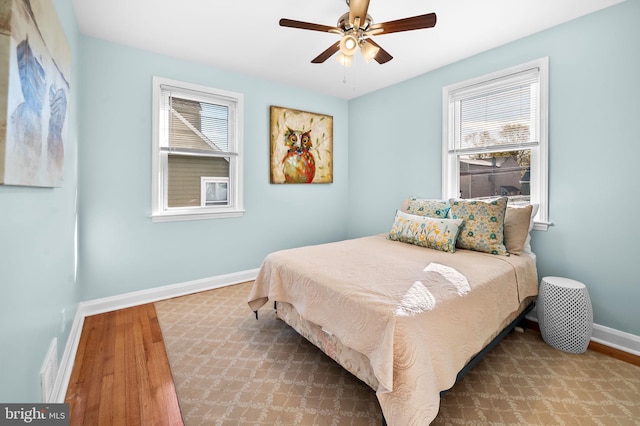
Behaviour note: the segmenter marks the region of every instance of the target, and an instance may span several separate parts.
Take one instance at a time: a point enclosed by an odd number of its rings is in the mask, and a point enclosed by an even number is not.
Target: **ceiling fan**
[[[431,13],[382,23],[374,24],[371,16],[367,14],[370,0],[345,0],[350,10],[339,18],[336,26],[330,26],[305,22],[284,18],[279,21],[280,26],[294,28],[333,33],[341,35],[341,39],[335,43],[311,61],[313,63],[322,63],[340,50],[339,61],[346,66],[350,66],[353,56],[359,47],[367,62],[373,59],[382,65],[394,58],[370,38],[372,36],[434,27],[436,23],[436,13]]]

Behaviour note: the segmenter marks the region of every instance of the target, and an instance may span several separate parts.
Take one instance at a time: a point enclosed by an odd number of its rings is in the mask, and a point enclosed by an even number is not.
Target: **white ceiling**
[[[178,58],[201,62],[219,68],[276,81],[346,99],[350,99],[413,77],[456,61],[615,4],[624,0],[395,0],[371,0],[369,10],[374,24],[432,12],[437,13],[437,25],[433,28],[377,36],[373,39],[395,58],[382,66],[374,61],[367,63],[359,55],[351,68],[345,69],[332,57],[322,64],[310,64],[311,60],[340,38],[336,34],[280,27],[277,23],[281,17],[320,24],[334,26],[340,16],[349,10],[344,0],[178,0],[73,0],[80,32],[86,35]]]

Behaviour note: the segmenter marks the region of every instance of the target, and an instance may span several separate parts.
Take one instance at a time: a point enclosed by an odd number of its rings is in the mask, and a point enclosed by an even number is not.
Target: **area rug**
[[[258,321],[246,304],[251,282],[158,302],[155,306],[162,331],[185,425],[381,425],[381,411],[374,392],[273,315],[273,305],[261,308]],[[523,333],[511,333],[456,385],[442,397],[440,412],[432,424],[499,425],[640,425],[640,367],[591,351],[584,354],[569,354],[548,346],[534,330]]]

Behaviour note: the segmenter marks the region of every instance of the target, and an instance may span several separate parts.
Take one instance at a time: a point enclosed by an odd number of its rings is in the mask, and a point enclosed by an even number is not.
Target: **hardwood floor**
[[[181,414],[159,324],[153,303],[87,317],[85,320],[65,400],[70,406],[70,425],[183,425]]]

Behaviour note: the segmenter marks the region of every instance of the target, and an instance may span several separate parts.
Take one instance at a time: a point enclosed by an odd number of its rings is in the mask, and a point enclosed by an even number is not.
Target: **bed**
[[[346,369],[374,389],[387,422],[392,425],[412,425],[429,424],[438,413],[441,392],[452,387],[462,369],[532,305],[537,295],[538,280],[534,254],[527,252],[496,254],[461,247],[458,237],[462,231],[471,235],[470,219],[463,220],[461,210],[451,208],[437,216],[417,215],[405,204],[397,213],[390,233],[280,251],[269,254],[262,264],[248,299],[249,306],[255,312],[270,300],[276,302],[278,316]],[[445,235],[456,247],[428,248],[414,231],[428,227],[415,225],[434,222],[456,227],[454,235]],[[497,210],[501,212],[499,242],[506,250],[509,225],[505,198]],[[526,225],[518,226],[529,234],[531,210],[517,212],[520,217],[526,217]],[[525,245],[524,231],[518,237]],[[411,238],[396,238],[402,234],[409,234]]]

